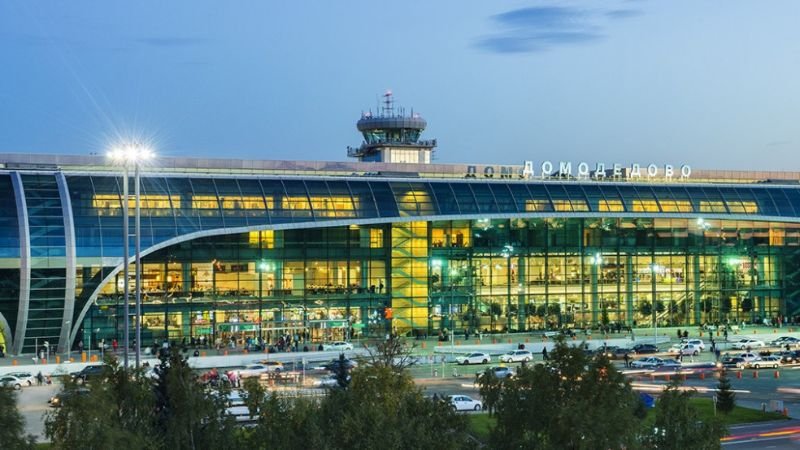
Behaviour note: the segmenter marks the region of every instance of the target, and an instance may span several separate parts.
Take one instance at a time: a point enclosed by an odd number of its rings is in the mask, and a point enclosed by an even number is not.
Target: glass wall
[[[800,226],[783,223],[676,219],[491,219],[400,223],[384,225],[255,232],[199,239],[173,246],[147,256],[143,261],[144,343],[164,340],[202,339],[223,345],[259,336],[274,341],[281,332],[297,333],[311,341],[350,336],[381,335],[392,330],[402,333],[435,334],[442,330],[514,331],[563,327],[595,327],[600,326],[643,327],[756,322],[800,314],[795,299],[800,292]],[[120,274],[102,291],[83,328],[95,332],[94,340],[119,336],[122,325],[117,318],[123,282]]]

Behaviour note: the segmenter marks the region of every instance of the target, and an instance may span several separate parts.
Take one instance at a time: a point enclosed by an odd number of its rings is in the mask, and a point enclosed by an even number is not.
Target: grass
[[[470,433],[483,442],[487,442],[490,434],[490,428],[496,424],[496,417],[490,417],[488,413],[481,413],[479,414],[468,414],[469,429]]]
[[[718,413],[717,415],[722,418],[723,422],[727,425],[737,425],[737,424],[779,420],[787,420],[788,418],[777,412],[763,412],[760,410],[737,406],[727,415]],[[689,401],[699,410],[701,419],[705,420],[714,416],[714,408],[713,401],[708,398],[694,398]],[[654,416],[654,411],[650,410],[647,417]]]
[[[722,418],[723,422],[728,426],[746,423],[780,420],[788,420],[788,418],[777,412],[763,412],[759,410],[737,406],[727,415],[718,413],[718,416]],[[472,414],[468,415],[469,426],[471,434],[483,442],[487,442],[488,440],[491,428],[496,424],[496,419],[483,412],[482,414]],[[714,406],[712,400],[708,398],[693,398],[689,400],[699,411],[700,419],[704,421],[714,416]],[[655,417],[655,412],[653,408],[648,411],[647,421],[654,421]]]

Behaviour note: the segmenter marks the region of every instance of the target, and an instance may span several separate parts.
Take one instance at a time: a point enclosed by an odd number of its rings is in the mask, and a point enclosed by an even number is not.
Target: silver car
[[[528,362],[533,360],[533,355],[530,351],[526,350],[513,350],[499,356],[500,362],[508,363],[513,362]]]

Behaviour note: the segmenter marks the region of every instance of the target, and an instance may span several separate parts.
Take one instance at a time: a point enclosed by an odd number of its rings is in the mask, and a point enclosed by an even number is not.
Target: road
[[[796,449],[800,448],[800,420],[789,420],[791,421],[772,422],[753,424],[749,424],[731,427],[729,436],[723,439],[722,446],[732,450],[759,449]]]
[[[777,378],[773,369],[743,370],[739,379],[734,371],[730,376],[733,389],[737,390],[737,404],[756,409],[770,407],[773,400],[782,401],[790,416],[800,417],[800,367],[782,367]],[[441,356],[426,352],[420,356],[421,363],[411,368],[410,372],[420,386],[430,394],[436,393],[442,395],[461,394],[479,398],[474,375],[480,373],[492,364],[463,366],[441,362]],[[733,436],[741,435],[746,437],[726,442],[726,446],[739,449],[752,448],[800,448],[800,444],[793,441],[794,433],[786,430],[776,434],[765,434],[765,430],[779,430],[787,427],[787,421],[774,424],[760,424],[754,431],[731,429]],[[25,418],[28,432],[40,438],[44,435],[43,414],[49,409],[47,400],[59,390],[57,386],[33,387],[22,389],[19,398],[19,408]],[[717,383],[716,378],[709,373],[703,380],[696,374],[687,376],[685,385],[699,389],[699,395],[710,396]],[[661,390],[667,382],[663,376],[652,379],[647,375],[634,375],[629,378],[638,390]],[[330,355],[302,354],[305,358],[330,360]],[[709,362],[714,358],[708,351],[694,360]],[[309,377],[319,376],[314,372],[308,372]],[[622,363],[616,362],[621,370]]]

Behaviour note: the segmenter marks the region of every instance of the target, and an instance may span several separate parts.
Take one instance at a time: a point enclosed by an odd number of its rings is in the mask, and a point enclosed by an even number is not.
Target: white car
[[[338,341],[327,344],[323,344],[323,351],[340,351],[353,350],[354,346],[351,343],[343,341]]]
[[[686,356],[688,355],[692,356],[696,356],[700,353],[701,349],[693,344],[685,343],[687,344],[675,344],[668,349],[668,353],[673,354],[678,354]]]
[[[31,386],[37,382],[36,376],[29,372],[10,372],[5,375],[16,377],[25,382],[27,386]]]
[[[247,366],[239,371],[239,377],[242,379],[253,377],[259,377],[264,374],[276,371],[273,367],[268,365],[262,364],[253,364]]]
[[[26,381],[17,377],[9,375],[5,375],[0,378],[0,386],[12,388],[16,390],[22,389],[23,385],[27,385]]]
[[[774,355],[765,357],[746,363],[745,367],[750,368],[758,369],[762,368],[777,368],[782,365],[780,357]]]
[[[513,362],[528,362],[533,360],[533,355],[530,351],[526,350],[514,350],[503,354],[499,356],[500,362],[508,363]]]
[[[698,348],[700,352],[705,351],[706,346],[705,345],[704,341],[700,339],[682,339],[680,344],[689,344],[693,345]]]
[[[732,347],[737,349],[744,350],[748,348],[765,347],[765,343],[763,341],[751,338],[744,338],[737,342],[732,345]]]
[[[461,395],[453,395],[449,396],[449,402],[453,405],[453,409],[457,411],[478,411],[482,410],[482,403],[467,396]]]
[[[491,360],[491,356],[486,353],[478,352],[474,352],[469,354],[461,356],[455,358],[456,363],[463,365],[470,364],[488,364]]]
[[[636,360],[631,363],[631,368],[646,368],[653,369],[661,366],[665,363],[661,358],[655,357],[647,357]]]

